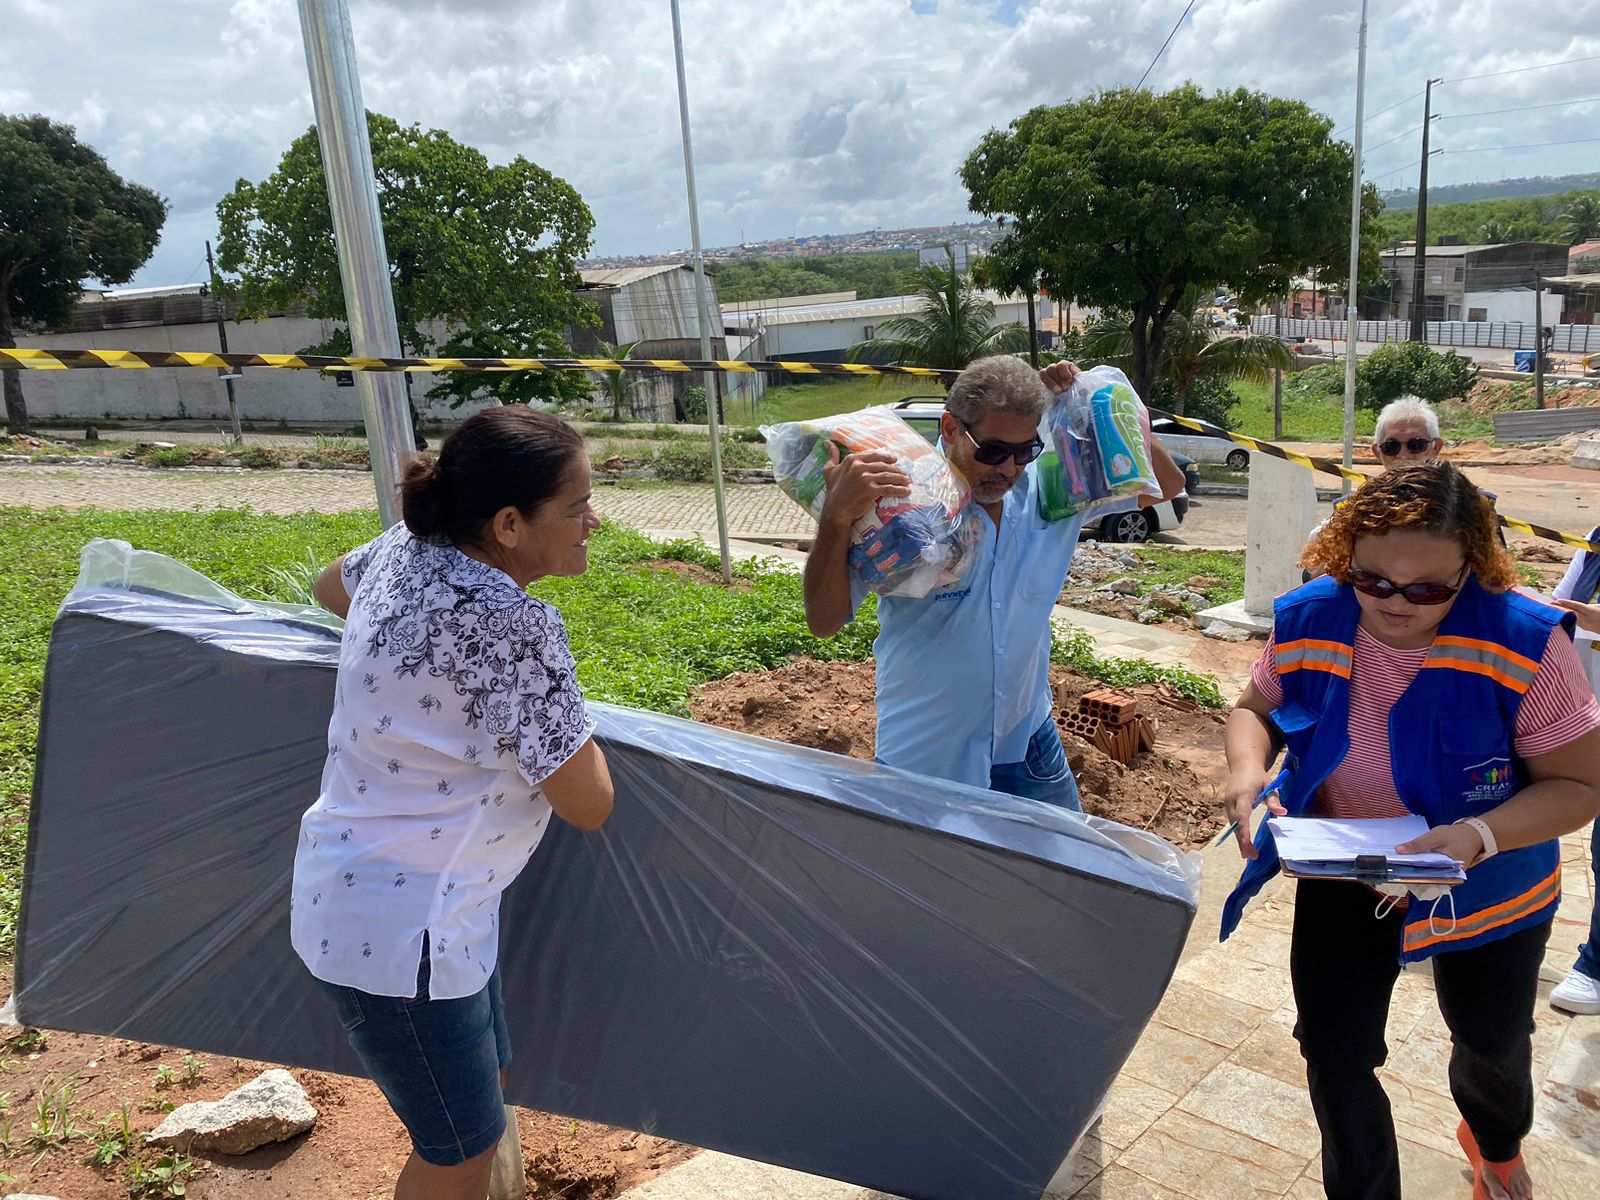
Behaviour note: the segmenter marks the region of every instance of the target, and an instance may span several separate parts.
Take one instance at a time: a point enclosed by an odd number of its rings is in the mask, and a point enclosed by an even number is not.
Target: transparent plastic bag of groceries
[[[939,451],[886,405],[846,414],[763,427],[777,484],[793,499],[819,520],[827,494],[823,470],[831,443],[841,456],[873,450],[888,451],[912,480],[909,497],[884,497],[853,526],[849,563],[852,572],[868,590],[880,595],[919,598],[959,580],[977,545],[980,529],[968,485]]]
[[[1082,372],[1067,391],[1057,397],[1046,414],[1048,445],[1038,464],[1040,515],[1048,522],[1102,509],[1137,496],[1161,497],[1150,447],[1150,421],[1148,410],[1124,373],[1114,367],[1100,366]]]

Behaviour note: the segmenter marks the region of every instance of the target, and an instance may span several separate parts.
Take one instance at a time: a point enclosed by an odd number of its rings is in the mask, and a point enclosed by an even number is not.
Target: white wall
[[[1531,326],[1535,323],[1535,298],[1533,290],[1529,289],[1466,293],[1460,319],[1465,322],[1472,310],[1482,308],[1486,310],[1484,321],[1495,323],[1523,322]],[[1542,298],[1543,324],[1552,326],[1560,323],[1564,298],[1561,294],[1545,291]]]
[[[21,372],[22,383],[30,415],[42,418],[97,420],[159,420],[190,419],[227,422],[227,390],[212,368],[110,368]],[[264,423],[353,425],[362,420],[358,388],[338,388],[333,378],[318,371],[247,367],[235,387],[242,421]],[[214,323],[104,330],[17,338],[20,347],[211,352],[219,347]],[[257,321],[229,322],[227,329],[230,353],[291,353],[331,337],[335,323],[302,317],[274,317]],[[461,420],[482,405],[451,409],[447,400],[430,404],[424,394],[439,381],[435,374],[412,375],[412,395],[425,419]],[[427,330],[438,337],[443,328]]]

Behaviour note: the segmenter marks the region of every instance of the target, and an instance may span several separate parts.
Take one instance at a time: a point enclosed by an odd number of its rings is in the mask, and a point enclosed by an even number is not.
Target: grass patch
[[[1096,655],[1093,640],[1085,630],[1055,624],[1050,654],[1051,662],[1114,687],[1129,687],[1144,684],[1167,684],[1198,704],[1212,708],[1222,708],[1225,703],[1214,676],[1197,673],[1183,668],[1162,666],[1140,659],[1102,659]]]
[[[896,402],[910,396],[931,395],[943,400],[943,391],[937,381],[912,377],[883,376],[874,378],[856,378],[769,386],[759,405],[759,424],[770,424],[818,418]]]
[[[1291,387],[1292,376],[1286,376],[1283,400],[1283,441],[1337,441],[1343,438],[1343,395],[1306,395]],[[1237,432],[1262,440],[1274,440],[1273,388],[1270,383],[1235,381],[1230,385],[1238,400],[1232,411]],[[1359,409],[1355,412],[1355,434],[1371,437],[1375,414]]]
[[[1220,585],[1202,592],[1212,604],[1228,603],[1242,598],[1244,590],[1245,553],[1241,551],[1213,551],[1179,550],[1147,545],[1131,547],[1132,553],[1143,565],[1132,573],[1147,589],[1165,585],[1183,586],[1194,576],[1207,576],[1218,580]]]

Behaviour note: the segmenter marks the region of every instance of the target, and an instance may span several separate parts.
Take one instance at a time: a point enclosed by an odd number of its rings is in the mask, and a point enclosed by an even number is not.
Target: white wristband
[[[1476,817],[1466,817],[1461,819],[1456,823],[1469,825],[1478,832],[1483,844],[1483,851],[1470,865],[1475,865],[1489,859],[1498,853],[1497,841],[1491,828],[1485,821]]]

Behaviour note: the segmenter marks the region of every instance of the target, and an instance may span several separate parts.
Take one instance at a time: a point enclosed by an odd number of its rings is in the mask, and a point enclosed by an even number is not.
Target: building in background
[[[1489,245],[1438,245],[1426,247],[1423,301],[1425,320],[1455,322],[1534,323],[1533,281],[1536,273],[1546,278],[1568,274],[1568,246],[1555,243],[1515,242]],[[1414,298],[1416,247],[1411,243],[1382,250],[1380,263],[1389,288],[1388,318],[1410,320]],[[1544,299],[1543,323],[1553,326],[1562,320],[1561,296],[1547,290]]]

